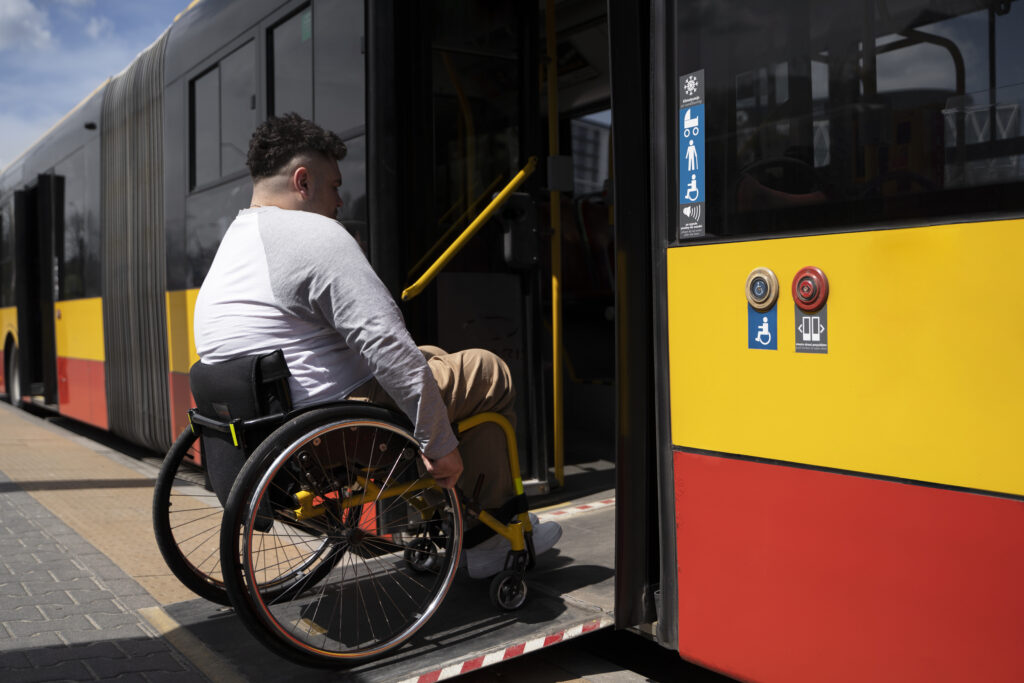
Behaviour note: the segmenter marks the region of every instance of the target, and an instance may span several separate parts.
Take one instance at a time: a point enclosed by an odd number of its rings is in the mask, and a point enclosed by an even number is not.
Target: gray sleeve
[[[340,224],[330,219],[303,212],[285,212],[299,214],[299,225],[261,222],[260,233],[266,254],[272,290],[277,301],[293,314],[334,328],[342,337],[346,345],[361,356],[379,383],[414,424],[416,437],[428,459],[438,459],[455,449],[458,443],[450,424],[446,407],[427,363],[408,332],[396,303],[368,262],[356,242]]]

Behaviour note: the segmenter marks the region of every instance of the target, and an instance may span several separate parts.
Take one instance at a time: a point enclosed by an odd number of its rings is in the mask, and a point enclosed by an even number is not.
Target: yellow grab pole
[[[561,228],[560,191],[552,190],[550,194],[551,253],[553,376],[553,437],[555,478],[559,487],[564,486],[563,387],[562,368],[562,318],[560,284],[562,270],[561,265]],[[546,0],[545,11],[547,68],[548,127],[549,156],[554,157],[559,155],[558,129],[557,52],[554,0]]]
[[[493,190],[501,180],[501,175],[498,175],[492,182],[483,193],[473,200],[469,207],[459,216],[445,232],[441,238],[437,240],[417,263],[408,272],[407,277],[411,277],[413,273],[417,272],[430,258],[442,244],[446,242],[451,235],[458,227],[462,220],[469,216],[483,198]],[[461,200],[453,205],[439,221],[439,226],[449,214],[456,209]]]
[[[468,241],[489,219],[492,215],[535,169],[537,161],[536,157],[531,157],[525,167],[517,173],[505,187],[427,270],[417,281],[404,290],[401,297],[403,301],[407,301],[419,294],[463,247]]]

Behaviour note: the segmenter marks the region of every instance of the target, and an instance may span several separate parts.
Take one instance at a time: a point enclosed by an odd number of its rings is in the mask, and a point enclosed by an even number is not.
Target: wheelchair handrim
[[[325,650],[297,638],[275,616],[259,590],[264,584],[257,584],[251,579],[245,585],[250,598],[256,605],[259,618],[276,633],[288,639],[290,645],[300,650],[335,660],[357,660],[371,658],[398,646],[417,632],[437,610],[449,590],[460,561],[462,516],[458,498],[448,491],[445,495],[446,503],[451,506],[455,523],[452,535],[451,561],[437,593],[408,627],[373,648],[352,653],[347,653]],[[257,485],[255,495],[248,501],[242,539],[242,554],[245,573],[250,577],[255,576],[255,568],[252,563],[252,554],[254,528],[253,521],[271,482],[288,460],[300,449],[317,438],[340,427],[366,427],[379,429],[396,434],[415,444],[412,435],[390,423],[372,419],[341,419],[319,426],[315,432],[308,432],[283,449],[264,472]],[[309,566],[317,558],[312,558],[305,566]],[[317,553],[318,558],[323,551],[323,547]],[[329,541],[325,541],[324,546],[329,545]]]

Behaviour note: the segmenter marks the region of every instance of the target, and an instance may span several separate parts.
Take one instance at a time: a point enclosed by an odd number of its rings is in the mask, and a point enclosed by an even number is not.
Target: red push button
[[[801,269],[794,278],[792,286],[792,292],[795,303],[801,309],[808,312],[816,311],[823,307],[827,300],[829,289],[827,278],[821,269],[809,266]]]

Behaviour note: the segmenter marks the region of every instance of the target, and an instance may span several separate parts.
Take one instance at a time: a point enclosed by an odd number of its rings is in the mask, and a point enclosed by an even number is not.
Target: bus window
[[[1024,147],[1020,110],[1024,102],[1024,64],[1017,37],[1024,33],[1024,12],[1015,2],[989,7],[965,0],[937,4],[926,0],[848,3],[833,0],[819,3],[782,2],[751,12],[734,2],[699,4],[677,1],[677,78],[704,69],[705,78],[707,237],[923,223],[934,217],[960,216],[964,219],[1021,209]]]
[[[14,306],[14,232],[12,222],[12,204],[9,200],[0,205],[0,307]]]
[[[221,91],[220,96],[220,175],[228,175],[245,169],[249,139],[257,123],[255,88],[255,43],[250,41],[220,62]]]
[[[316,57],[314,63],[316,86],[314,107],[318,124],[346,139],[365,126],[365,61],[363,0],[339,0],[328,2],[318,2],[315,6],[314,48]],[[342,180],[348,184],[348,176]]]
[[[270,30],[269,38],[271,59],[269,112],[275,115],[291,112],[295,112],[306,118],[313,119],[313,57],[312,10],[307,7]]]
[[[249,138],[256,125],[255,90],[255,46],[252,40],[226,57],[217,65],[192,81],[190,89],[191,99],[191,188],[201,187],[217,181],[222,177],[244,170]]]
[[[252,186],[248,176],[244,176],[189,196],[186,203],[187,248],[187,287],[199,287],[206,275],[222,238],[228,227],[239,211],[249,206],[252,193]]]
[[[609,212],[610,201],[608,188],[611,141],[611,111],[605,110],[572,119],[570,125],[574,180],[574,188],[570,207],[572,214],[564,217],[564,238],[563,265],[566,282],[566,296],[586,299],[605,307],[610,306],[614,282],[613,232]],[[602,371],[603,377],[611,377],[611,370],[609,366]]]
[[[58,283],[59,299],[64,300],[86,297],[101,296],[99,250],[101,239],[97,208],[99,193],[98,176],[88,173],[90,152],[95,155],[98,149],[98,143],[92,143],[81,148],[55,167],[56,175],[64,178],[64,196],[63,223],[56,226],[63,236],[57,235],[56,244],[58,259]]]
[[[571,120],[572,151],[574,175],[574,196],[600,194],[606,190],[605,184],[608,180],[610,159],[611,113],[609,109]]]
[[[468,3],[463,11],[453,13],[444,4],[433,8],[432,70],[435,174],[434,210],[436,222],[427,231],[415,254],[416,259],[453,225],[460,229],[466,226],[483,206],[483,202],[512,178],[520,167],[519,16],[515,5],[508,3]],[[459,262],[476,264],[471,269],[479,269],[482,240],[474,240],[463,254],[475,254]],[[459,270],[457,263],[449,270]]]
[[[220,178],[219,141],[220,119],[219,80],[219,69],[214,68],[193,81],[191,85],[191,111],[192,115],[191,138],[191,187],[202,186]]]
[[[366,166],[366,135],[346,140],[347,152],[345,159],[340,162],[339,167],[342,177],[342,184],[339,193],[343,203],[338,215],[340,221],[357,240],[365,253],[369,254],[369,244],[370,236],[367,224]]]

